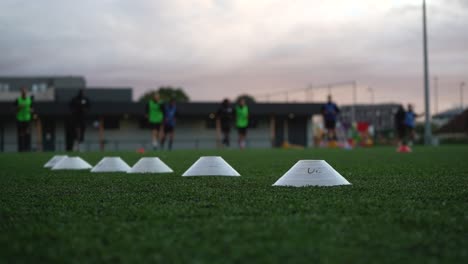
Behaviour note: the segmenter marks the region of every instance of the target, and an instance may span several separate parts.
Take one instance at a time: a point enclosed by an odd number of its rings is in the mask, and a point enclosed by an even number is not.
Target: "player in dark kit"
[[[340,110],[337,106],[332,100],[332,99],[331,95],[328,95],[328,102],[322,106],[322,116],[323,114],[325,128],[327,129],[328,140],[331,141],[335,141],[337,140],[336,133],[336,129],[335,131],[336,125],[337,116],[340,112]]]
[[[165,143],[166,137],[169,137],[168,148],[170,150],[172,150],[173,143],[175,130],[177,112],[177,108],[175,99],[171,99],[169,103],[164,106],[164,133],[161,140],[161,148],[164,149],[164,145]]]
[[[163,103],[160,99],[160,95],[157,93],[155,93],[146,106],[146,117],[151,130],[152,130],[152,140],[153,150],[157,150],[159,142],[160,136],[159,132],[163,124],[164,118],[164,110]]]
[[[72,122],[74,130],[74,150],[82,150],[82,144],[84,140],[84,137],[86,125],[85,121],[86,114],[89,110],[90,106],[90,101],[84,94],[84,90],[80,89],[78,93],[70,102],[70,107],[72,114]]]
[[[406,113],[402,105],[400,105],[396,113],[394,118],[395,122],[395,127],[397,134],[398,140],[397,144],[399,149],[402,146],[406,145],[406,141],[405,139],[406,135],[406,131],[405,120]]]
[[[33,97],[27,96],[27,91],[24,86],[21,90],[21,96],[15,100],[16,112],[17,129],[18,139],[18,152],[29,151],[31,150],[31,137],[30,124],[32,120],[33,114],[33,107],[32,109],[33,101]]]
[[[217,112],[217,121],[218,125],[220,128],[223,135],[222,142],[223,146],[229,147],[230,145],[230,132],[232,124],[233,116],[233,109],[228,99],[224,99],[222,103]]]
[[[415,126],[416,118],[417,118],[424,115],[422,114],[416,114],[413,109],[413,106],[410,104],[408,104],[408,109],[405,115],[405,118],[404,123],[406,127],[406,131],[408,135],[409,138],[408,143],[411,146],[413,143],[415,139],[416,135],[415,130]]]

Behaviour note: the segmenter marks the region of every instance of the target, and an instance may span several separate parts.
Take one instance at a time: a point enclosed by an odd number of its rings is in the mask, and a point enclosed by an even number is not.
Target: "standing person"
[[[336,124],[337,116],[340,112],[340,110],[336,104],[332,101],[332,96],[328,95],[327,99],[327,103],[323,105],[321,109],[324,120],[324,124],[326,129],[327,129],[327,136],[329,141],[335,141],[337,140],[336,131]]]
[[[90,108],[90,100],[84,94],[84,90],[80,89],[77,94],[70,102],[70,107],[72,115],[73,134],[73,139],[74,145],[73,150],[78,151],[83,150],[83,144],[86,126],[86,115]]]
[[[395,128],[397,133],[397,139],[398,137],[397,146],[399,151],[401,151],[406,145],[406,129],[405,122],[406,112],[403,106],[401,105],[400,105],[394,117],[395,124]]]
[[[414,110],[412,104],[408,104],[408,109],[405,115],[405,121],[404,121],[408,135],[409,138],[408,143],[411,146],[413,143],[415,139],[415,122],[417,117],[422,116],[422,114],[418,114],[414,113]]]
[[[33,108],[32,109],[33,103],[33,97],[27,96],[27,90],[24,86],[21,89],[21,95],[17,98],[15,102],[16,110],[17,132],[18,150],[19,152],[30,151],[31,149],[31,131],[30,124],[32,120]]]
[[[157,150],[160,138],[160,132],[161,128],[164,118],[164,110],[163,103],[160,99],[159,93],[155,93],[152,98],[148,102],[146,109],[146,117],[148,121],[150,128],[152,131],[152,142],[153,150]]]
[[[221,131],[223,135],[222,142],[223,146],[229,147],[230,145],[230,133],[233,117],[233,109],[228,99],[224,99],[222,103],[217,112],[217,125],[220,126]]]
[[[236,126],[238,130],[238,142],[240,149],[244,149],[246,146],[246,142],[247,130],[249,122],[249,110],[244,98],[240,98],[238,105],[236,107]]]
[[[163,150],[166,137],[167,136],[169,137],[168,148],[168,150],[172,150],[172,148],[174,137],[176,121],[177,109],[176,102],[174,98],[172,98],[169,103],[164,106],[164,133],[162,136],[161,143],[161,147]]]

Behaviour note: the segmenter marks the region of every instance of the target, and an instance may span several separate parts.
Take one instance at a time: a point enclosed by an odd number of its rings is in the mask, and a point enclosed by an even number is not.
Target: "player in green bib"
[[[160,135],[159,131],[161,130],[162,123],[164,119],[164,104],[160,99],[160,95],[156,92],[153,97],[148,102],[146,109],[146,117],[148,121],[150,129],[152,130],[152,142],[153,148],[155,151],[158,147],[160,139]]]
[[[243,149],[246,147],[246,140],[247,130],[249,123],[249,110],[244,98],[241,98],[238,104],[235,109],[236,121],[236,126],[238,130],[238,143],[240,148]]]
[[[18,138],[17,142],[18,142],[18,152],[31,151],[31,137],[30,124],[32,120],[33,114],[32,115],[33,110],[32,106],[33,102],[33,98],[28,96],[27,95],[27,91],[24,86],[21,90],[21,95],[17,98],[15,102],[16,110],[17,132]]]

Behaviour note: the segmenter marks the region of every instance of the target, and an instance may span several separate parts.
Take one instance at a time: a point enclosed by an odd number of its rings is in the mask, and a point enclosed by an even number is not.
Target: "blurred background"
[[[216,112],[222,100],[228,97],[233,103],[240,97],[247,98],[250,109],[248,147],[322,147],[324,132],[321,107],[329,94],[340,108],[337,126],[340,141],[356,146],[393,145],[396,141],[394,116],[400,105],[412,104],[418,115],[415,143],[422,143],[425,118],[423,114],[429,113],[433,144],[468,143],[468,114],[465,110],[466,84],[468,77],[468,53],[466,27],[468,23],[468,0],[427,0],[428,77],[424,79],[423,15],[423,0],[373,1],[369,0],[291,1],[194,0],[146,1],[24,1],[2,0],[0,4],[2,15],[0,19],[0,151],[17,151],[16,101],[24,87],[33,98],[34,115],[31,121],[31,151],[71,151],[74,137],[69,103],[79,90],[84,90],[91,103],[86,119],[86,135],[83,150],[131,150],[150,147],[150,133],[144,118],[146,101],[152,92],[159,91],[164,99],[175,98],[178,102],[178,119],[174,149],[220,147],[216,126]],[[424,109],[425,85],[429,88],[429,109]]]

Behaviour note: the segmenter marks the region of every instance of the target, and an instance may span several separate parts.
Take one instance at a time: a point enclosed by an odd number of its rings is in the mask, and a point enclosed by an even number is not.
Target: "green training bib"
[[[30,97],[26,97],[26,98],[19,97],[17,100],[19,110],[16,115],[17,121],[23,122],[27,122],[31,121],[31,117],[32,117],[31,113],[31,109],[32,101]]]
[[[148,112],[149,122],[152,123],[161,123],[163,120],[162,103],[160,102],[155,102],[152,100],[150,100],[149,103],[149,114]]]

